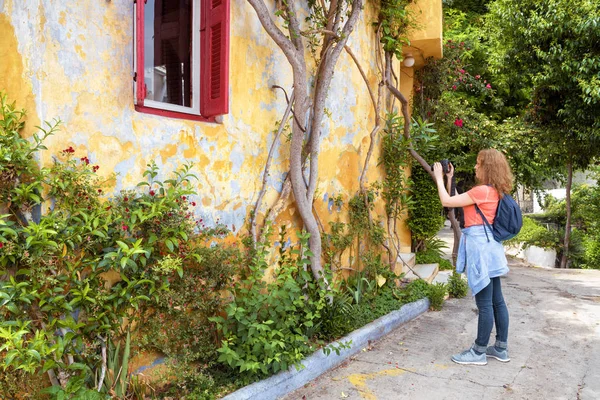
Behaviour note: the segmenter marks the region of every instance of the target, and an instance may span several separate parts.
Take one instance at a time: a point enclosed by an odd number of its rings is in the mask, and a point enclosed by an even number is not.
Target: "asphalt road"
[[[300,389],[286,396],[284,400],[349,399],[461,399],[544,399],[600,400],[600,270],[562,270],[531,267],[516,259],[510,259],[511,272],[502,280],[503,288],[510,315],[509,344],[510,363],[501,363],[491,358],[486,366],[465,366],[452,363],[450,356],[469,347],[475,338],[477,323],[477,311],[473,297],[447,300],[441,312],[430,311],[400,327],[340,366]]]

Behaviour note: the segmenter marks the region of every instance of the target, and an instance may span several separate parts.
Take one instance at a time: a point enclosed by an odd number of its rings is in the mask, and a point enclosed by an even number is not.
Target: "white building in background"
[[[561,200],[566,198],[566,188],[562,187],[562,183],[554,181],[547,183],[548,188],[544,190],[539,193],[532,193],[533,205],[533,210],[529,212],[540,213],[544,211],[542,207],[543,200],[545,195],[549,194],[557,199]],[[588,176],[588,172],[575,172],[573,176],[573,185],[580,184],[596,185],[596,181],[592,179]]]

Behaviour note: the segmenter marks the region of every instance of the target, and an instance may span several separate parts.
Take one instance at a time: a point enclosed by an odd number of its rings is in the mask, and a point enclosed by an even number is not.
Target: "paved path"
[[[452,362],[449,356],[470,346],[476,334],[477,310],[472,297],[448,300],[440,312],[431,311],[400,327],[341,366],[293,393],[286,395],[285,400],[343,399],[461,399],[539,399],[600,400],[600,270],[565,270],[533,268],[516,259],[510,261],[511,271],[502,283],[510,314],[509,349],[512,360],[505,364],[492,360],[485,366],[461,366]]]

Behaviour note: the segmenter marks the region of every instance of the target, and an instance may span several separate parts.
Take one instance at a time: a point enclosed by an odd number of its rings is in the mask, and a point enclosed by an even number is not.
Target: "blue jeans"
[[[492,329],[495,322],[496,330],[496,341],[495,346],[501,348],[506,348],[507,344],[509,321],[509,316],[507,307],[502,294],[500,277],[491,278],[491,282],[483,289],[475,295],[476,304],[479,310],[478,327],[478,333],[474,348],[478,351],[484,353],[488,345]]]

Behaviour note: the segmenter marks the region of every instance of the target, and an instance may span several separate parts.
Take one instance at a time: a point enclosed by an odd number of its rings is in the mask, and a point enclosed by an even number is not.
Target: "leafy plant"
[[[437,283],[429,285],[428,290],[428,297],[430,301],[430,308],[437,311],[441,310],[447,293],[447,288],[446,284],[437,282]]]
[[[191,199],[190,181],[195,179],[188,164],[175,171],[170,179],[159,179],[160,172],[153,162],[144,173],[146,180],[139,185],[137,190],[128,190],[107,199],[104,194],[105,181],[96,174],[100,165],[94,165],[87,156],[75,156],[76,150],[70,146],[62,151],[51,166],[39,169],[34,159],[35,153],[43,148],[43,139],[56,132],[57,123],[33,136],[33,142],[21,139],[24,112],[15,110],[2,96],[2,118],[0,122],[0,173],[3,177],[0,190],[0,207],[9,212],[0,215],[0,348],[3,369],[23,371],[30,374],[47,372],[53,386],[48,393],[57,398],[81,395],[94,387],[94,373],[101,364],[101,337],[117,337],[122,328],[139,318],[142,309],[167,288],[174,277],[182,277],[185,268],[202,256],[202,249],[211,245],[201,242],[218,234],[214,229],[205,229],[193,219],[193,208],[197,205]],[[45,201],[52,205],[42,214],[36,206]]]
[[[450,296],[456,298],[462,298],[466,296],[468,291],[468,286],[467,282],[463,279],[461,275],[454,271],[450,276],[448,280],[447,286],[447,290]]]
[[[225,307],[227,318],[219,316],[210,318],[223,332],[222,346],[218,350],[220,355],[218,360],[236,369],[240,372],[252,375],[266,375],[286,369],[293,364],[300,369],[300,362],[306,355],[316,349],[310,338],[318,331],[322,312],[327,301],[324,281],[315,281],[307,268],[309,262],[308,233],[298,233],[299,248],[286,248],[282,245],[279,250],[279,262],[272,281],[268,283],[263,280],[267,265],[266,258],[268,251],[266,242],[259,244],[248,268],[248,273],[246,277],[235,282],[233,288],[234,300]],[[279,243],[286,243],[285,237],[286,231],[282,228]]]

